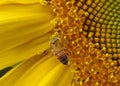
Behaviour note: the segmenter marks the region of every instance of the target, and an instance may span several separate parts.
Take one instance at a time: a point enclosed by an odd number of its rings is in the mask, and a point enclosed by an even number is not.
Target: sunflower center
[[[81,50],[85,50],[80,47],[83,47],[82,44],[85,46],[91,42],[95,47],[96,48],[103,51],[108,54],[110,59],[117,61],[117,66],[120,65],[120,23],[118,22],[120,18],[119,11],[118,11],[120,7],[120,1],[118,0],[114,2],[114,0],[107,1],[103,0],[102,1],[98,0],[95,1],[91,0],[85,0],[87,1],[81,0],[60,0],[62,1],[56,0],[51,0],[52,8],[53,6],[53,11],[56,15],[56,22],[57,22],[55,31],[58,31],[61,36],[62,42],[63,42],[65,47],[70,51],[75,51],[71,53],[75,54],[74,55],[70,57],[78,57],[79,53],[81,53]]]
[[[68,51],[68,56],[71,60],[70,59],[70,63],[74,68],[74,76],[72,84],[76,86],[82,85],[99,86],[100,84],[104,85],[107,81],[111,82],[106,85],[112,84],[114,84],[110,86],[116,85],[115,86],[119,84],[118,82],[120,81],[119,74],[115,74],[116,71],[120,71],[119,67],[120,63],[120,23],[118,22],[120,18],[120,12],[117,10],[120,9],[120,0],[115,0],[117,1],[111,0],[107,0],[109,1],[103,0],[51,0],[51,4],[53,8],[53,11],[56,15],[56,19],[55,17],[56,23],[55,32],[58,32],[62,41],[63,45]]]

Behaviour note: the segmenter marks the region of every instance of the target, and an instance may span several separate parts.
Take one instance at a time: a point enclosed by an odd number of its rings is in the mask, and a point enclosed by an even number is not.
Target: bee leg
[[[47,55],[51,52],[52,48],[51,47],[43,51],[43,55]]]

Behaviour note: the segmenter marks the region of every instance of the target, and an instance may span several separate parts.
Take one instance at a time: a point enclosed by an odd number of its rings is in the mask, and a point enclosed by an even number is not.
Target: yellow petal
[[[15,4],[0,5],[0,40],[1,38],[0,43],[0,69],[4,68],[5,67],[10,65],[15,64],[15,63],[25,59],[34,55],[38,52],[40,51],[40,52],[48,48],[49,44],[49,37],[51,36],[51,32],[49,32],[53,29],[54,25],[53,25],[49,22],[53,19],[53,15],[52,12],[50,8],[45,6],[41,6],[40,3],[29,4],[25,4],[13,3]]]
[[[45,55],[43,54],[39,54],[41,55],[36,55],[33,57],[27,60],[13,69],[6,74],[6,75],[1,78],[0,79],[0,85],[5,86],[12,86],[14,82],[15,83],[23,74],[24,76],[24,73],[30,69],[30,67],[31,69],[33,65],[34,66],[38,61],[38,64],[44,61],[47,61],[45,60],[49,58],[47,57],[41,58]],[[4,82],[7,80],[7,83]],[[16,77],[13,77],[14,76]]]
[[[35,85],[38,86],[70,86],[72,78],[72,74],[70,69],[66,67],[61,64],[57,65],[56,67],[51,70],[49,71],[51,72],[47,72],[49,73],[45,75],[42,79],[43,80],[39,80],[39,82]]]
[[[50,57],[50,55],[44,56],[44,57],[41,55],[37,55],[37,56],[30,59],[25,62],[15,69],[11,70],[8,74],[5,75],[7,76],[2,77],[0,81],[0,85],[5,86],[57,86],[55,85],[60,86],[67,86],[67,84],[70,84],[71,78],[72,77],[71,70],[68,66],[66,66],[59,62],[55,56]],[[67,82],[63,82],[63,80],[67,80]],[[7,83],[4,82],[8,81],[7,82]],[[42,56],[42,60],[41,58]]]
[[[41,43],[40,37],[39,39],[36,39],[30,42],[20,46],[14,48],[9,50],[9,51],[4,52],[6,53],[1,53],[0,57],[1,55],[0,62],[0,68],[3,68],[16,63],[20,61],[31,57],[32,56],[33,56],[37,53],[43,52],[43,51],[49,47],[49,41],[47,41],[43,43]]]
[[[13,3],[22,3],[27,4],[30,3],[28,4],[33,3],[40,2],[40,0],[0,0],[0,4],[4,4]]]

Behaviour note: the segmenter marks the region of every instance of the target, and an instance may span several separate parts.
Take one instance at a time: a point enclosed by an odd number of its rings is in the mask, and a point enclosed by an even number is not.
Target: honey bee
[[[57,57],[58,60],[62,63],[66,65],[68,64],[68,59],[64,48],[61,42],[59,37],[58,36],[54,36],[51,40],[51,45],[52,49],[55,53]]]

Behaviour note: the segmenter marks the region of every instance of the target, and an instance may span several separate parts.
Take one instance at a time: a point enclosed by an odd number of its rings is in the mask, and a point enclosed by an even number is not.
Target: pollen
[[[68,51],[68,56],[70,60],[70,64],[74,69],[73,74],[74,72],[74,76],[72,80],[71,86],[119,86],[120,82],[120,77],[119,79],[120,73],[120,25],[119,21],[120,15],[119,9],[120,7],[119,2],[120,4],[120,0],[107,0],[109,1],[103,0],[51,0],[51,5],[58,21],[54,24],[56,24],[54,31],[56,32],[57,31],[64,46],[69,52]]]

